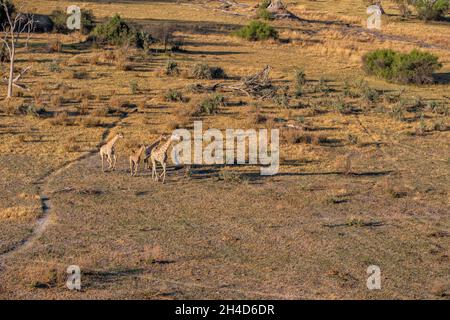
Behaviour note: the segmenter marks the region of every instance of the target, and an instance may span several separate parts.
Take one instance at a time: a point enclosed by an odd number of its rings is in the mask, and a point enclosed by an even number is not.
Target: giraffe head
[[[173,134],[170,136],[170,140],[173,142],[176,142],[181,140],[181,137],[177,134],[173,133],[175,134]]]

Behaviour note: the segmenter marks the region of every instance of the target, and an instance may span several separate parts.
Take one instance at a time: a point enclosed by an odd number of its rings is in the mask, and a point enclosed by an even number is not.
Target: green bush
[[[82,10],[81,13],[81,33],[84,34],[89,34],[95,27],[95,17],[93,14],[92,10]]]
[[[271,0],[264,0],[260,3],[259,8],[266,9],[268,8],[271,2]]]
[[[381,78],[390,79],[394,76],[392,74],[393,70],[393,66],[398,53],[394,51],[389,49],[383,50],[376,50],[369,53],[363,57],[363,63],[365,71],[369,74],[371,74]]]
[[[419,17],[422,19],[427,21],[432,20],[439,20],[443,19],[445,15],[448,11],[450,6],[449,4],[449,0],[437,0],[433,1],[427,0],[416,0],[414,3]]]
[[[66,12],[62,10],[58,9],[53,11],[50,16],[53,23],[53,29],[58,33],[62,33],[66,34],[72,32],[67,26],[67,20],[68,16]],[[88,34],[94,29],[95,25],[94,19],[95,18],[91,10],[81,10],[81,28],[80,32],[83,34]]]
[[[144,31],[138,31],[135,33],[134,40],[135,46],[138,48],[144,49],[148,49],[151,43],[152,43],[155,41],[152,36],[148,33]]]
[[[164,74],[168,76],[175,76],[179,74],[180,72],[178,66],[178,65],[175,61],[171,60],[168,60],[165,65],[164,69],[163,70]]]
[[[264,22],[258,21],[252,21],[246,26],[242,28],[235,32],[235,36],[236,35],[240,37],[249,41],[254,41],[270,39],[270,38],[274,39],[278,39],[278,32],[273,27],[268,24]]]
[[[129,44],[138,45],[137,41],[138,37],[136,32],[132,30],[132,28],[117,14],[108,21],[102,24],[96,26],[91,33],[91,35],[97,42],[105,44],[114,45],[122,45]]]
[[[303,87],[306,83],[306,76],[304,70],[300,68],[295,68],[294,71],[294,75],[295,81],[294,79],[295,96],[298,97],[302,96],[303,92]]]
[[[259,8],[257,12],[257,18],[259,18],[265,20],[273,20],[273,14],[266,9],[264,8]]]
[[[412,50],[411,52],[406,54],[393,51],[389,49],[374,50],[363,57],[363,69],[369,74],[392,81],[407,84],[407,83],[422,84],[433,83],[433,73],[443,66],[439,63],[437,57],[429,53],[416,50]]]
[[[221,105],[222,107],[225,103],[225,99],[223,95],[219,94],[215,94],[210,97],[202,101],[198,107],[198,109],[197,114],[201,115],[202,114],[210,115],[215,114],[219,112]]]
[[[54,27],[53,26],[55,32],[59,33],[67,33],[70,31],[67,27],[67,16],[65,12],[59,9],[58,10],[54,10],[51,14],[51,20],[53,21]]]
[[[139,89],[138,84],[136,80],[132,80],[131,82],[130,80],[130,88],[131,94],[135,95],[138,91]]]
[[[164,96],[166,101],[175,102],[183,102],[184,100],[182,92],[178,90],[174,89],[168,89],[165,94],[165,96]]]

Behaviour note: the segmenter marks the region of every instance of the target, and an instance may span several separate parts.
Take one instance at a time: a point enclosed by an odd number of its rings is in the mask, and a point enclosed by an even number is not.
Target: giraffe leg
[[[107,155],[106,158],[106,160],[108,164],[108,170],[111,170],[112,166],[112,161],[110,155]]]
[[[156,180],[155,179],[156,171],[156,161],[153,159],[151,159],[152,163],[152,179]]]
[[[163,178],[163,184],[165,183],[166,173],[166,164],[164,161],[162,164],[163,169],[163,173],[161,175]]]
[[[155,169],[155,181],[158,181],[159,179],[157,171],[157,164],[155,160],[154,171]]]
[[[113,165],[112,170],[115,171],[116,167],[117,158],[115,153],[114,155],[113,153]]]
[[[101,159],[102,172],[104,172],[104,158],[103,153],[100,153]]]
[[[129,162],[130,166],[130,175],[133,176],[133,160],[130,158]]]

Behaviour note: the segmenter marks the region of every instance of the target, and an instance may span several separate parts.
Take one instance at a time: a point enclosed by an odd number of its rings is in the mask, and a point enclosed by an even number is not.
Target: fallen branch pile
[[[252,97],[256,97],[260,99],[265,99],[273,97],[277,93],[277,89],[272,83],[269,77],[269,74],[271,70],[271,67],[267,65],[263,70],[255,74],[245,78],[239,84],[231,86],[226,87],[226,88],[243,92],[247,95]]]

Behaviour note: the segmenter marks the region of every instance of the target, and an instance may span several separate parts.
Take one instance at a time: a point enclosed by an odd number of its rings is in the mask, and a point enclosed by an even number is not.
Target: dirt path
[[[97,150],[105,141],[111,131],[119,126],[129,115],[137,110],[136,109],[122,115],[118,120],[114,122],[112,126],[103,132],[101,141],[94,149],[84,153],[80,156],[73,160],[66,162],[59,167],[47,173],[36,182],[39,186],[39,190],[38,194],[41,202],[42,213],[36,222],[34,227],[29,236],[23,239],[17,244],[1,254],[0,257],[0,265],[6,259],[12,255],[32,247],[36,240],[40,238],[51,222],[50,217],[51,217],[52,207],[51,200],[49,196],[52,192],[48,189],[48,185],[51,179],[69,168],[73,165],[87,158],[97,155]]]

